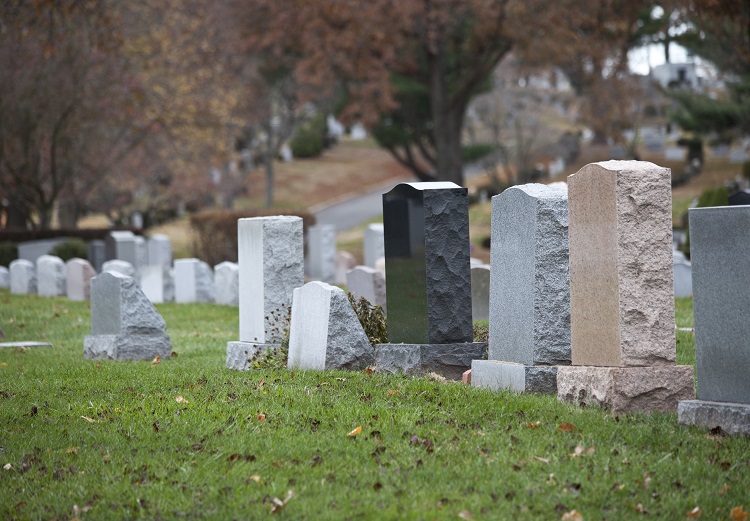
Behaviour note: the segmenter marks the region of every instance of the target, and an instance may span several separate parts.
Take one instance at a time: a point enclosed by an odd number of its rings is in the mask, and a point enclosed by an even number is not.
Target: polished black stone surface
[[[467,190],[452,183],[438,182],[434,183],[401,183],[383,196],[388,339],[390,343],[431,344],[472,342],[471,289],[470,280],[468,208]]]

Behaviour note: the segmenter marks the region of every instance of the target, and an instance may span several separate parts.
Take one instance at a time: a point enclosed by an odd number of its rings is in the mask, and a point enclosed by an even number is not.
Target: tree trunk
[[[274,156],[272,150],[267,150],[264,156],[264,167],[266,174],[266,197],[265,204],[266,208],[272,208],[274,203]]]
[[[58,204],[57,213],[59,225],[61,229],[76,229],[79,215],[79,206],[75,200],[65,198],[61,198]]]
[[[462,187],[464,182],[461,149],[461,133],[464,115],[463,105],[459,103],[452,106],[447,92],[446,77],[444,70],[444,64],[443,51],[439,49],[438,53],[430,54],[430,84],[429,82],[434,139],[436,151],[436,179],[446,181],[451,181]]]
[[[7,219],[5,228],[9,230],[16,229],[23,230],[28,229],[28,224],[30,220],[27,213],[26,209],[22,206],[10,199],[7,208]]]

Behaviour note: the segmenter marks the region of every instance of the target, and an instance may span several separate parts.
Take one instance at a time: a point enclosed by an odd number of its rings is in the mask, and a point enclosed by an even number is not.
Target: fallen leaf
[[[4,367],[8,365],[6,362],[2,362],[1,364],[0,362],[0,366]]]
[[[70,448],[66,449],[66,453],[71,454],[75,454],[78,452],[78,448],[76,447],[68,447]]]
[[[549,464],[550,459],[540,457],[538,456],[534,456],[534,460],[535,459],[546,464]]]
[[[538,428],[541,426],[541,422],[539,421],[535,422],[530,422],[529,425],[530,428]]]
[[[82,416],[80,417],[90,423],[98,423],[98,420],[96,420],[92,418],[86,416]]]
[[[267,416],[263,413],[259,413],[257,417],[258,421],[261,422],[265,421],[266,417]]]
[[[730,521],[747,521],[750,514],[744,510],[743,506],[739,506],[731,509],[730,514]]]
[[[642,503],[638,503],[635,508],[636,511],[640,513],[647,514],[649,513],[648,509],[644,507]]]
[[[696,506],[694,509],[686,513],[686,517],[690,519],[697,519],[701,517],[702,513],[700,507]]]
[[[723,495],[727,493],[729,491],[730,487],[726,484],[724,484],[719,491],[719,495]]]
[[[397,390],[390,389],[386,391],[386,396],[389,397],[393,396],[398,394],[400,392]]]
[[[12,464],[10,463],[8,463],[3,466],[4,471],[5,470],[12,470],[13,468]]]
[[[562,521],[583,521],[583,516],[578,512],[575,509],[565,513],[561,516]]]
[[[293,491],[289,490],[284,500],[280,500],[279,498],[273,497],[271,500],[273,506],[272,507],[271,513],[276,513],[285,507],[286,503],[291,499],[293,495]]]
[[[471,520],[473,519],[473,515],[467,510],[463,510],[458,514],[459,518],[466,520]]]
[[[561,431],[572,431],[577,430],[575,426],[569,423],[561,423],[557,428]]]
[[[362,371],[363,373],[367,375],[371,375],[374,371],[373,367],[371,366],[368,367]]]
[[[160,363],[160,355],[158,355],[153,359],[152,364],[153,365],[155,365]]]
[[[176,402],[179,403],[189,403],[182,395],[178,395],[175,399]]]
[[[358,435],[362,431],[362,427],[361,426],[357,426],[355,429],[348,433],[349,438],[350,437],[354,437]]]
[[[592,454],[596,451],[594,446],[587,448],[578,444],[574,449],[574,453],[570,454],[570,457],[573,458]]]
[[[261,477],[258,475],[252,475],[248,478],[251,482],[252,481],[257,483],[261,481]]]

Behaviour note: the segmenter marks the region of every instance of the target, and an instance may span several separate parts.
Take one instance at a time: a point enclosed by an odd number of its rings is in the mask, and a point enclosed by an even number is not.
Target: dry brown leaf
[[[3,466],[4,471],[5,470],[11,470],[13,469],[13,465],[10,463],[8,463]]]
[[[97,423],[100,421],[86,416],[82,416],[80,417],[90,423]]]
[[[696,506],[694,509],[686,513],[686,517],[690,519],[697,519],[701,517],[702,513],[700,507]]]
[[[538,428],[541,426],[541,422],[539,421],[535,422],[530,422],[529,425],[530,428]]]
[[[393,396],[398,394],[399,392],[398,390],[390,389],[386,391],[386,396],[389,397]]]
[[[267,416],[263,413],[259,413],[257,417],[258,421],[261,422],[265,421],[266,417]]]
[[[550,460],[549,459],[537,456],[534,456],[534,460],[535,459],[546,464],[549,464]]]
[[[575,509],[565,513],[561,516],[562,521],[583,521],[583,516],[578,512]]]
[[[70,448],[66,449],[66,453],[71,454],[76,454],[78,451],[78,447],[68,447]]]
[[[189,403],[182,395],[178,395],[175,399],[176,402],[179,403]]]
[[[160,355],[157,355],[152,361],[152,365],[155,365],[160,363]]]
[[[261,481],[261,477],[258,475],[251,475],[248,479],[257,483]]]
[[[458,514],[459,518],[466,520],[472,520],[473,516],[470,511],[466,510],[463,510]]]
[[[724,484],[719,491],[719,495],[723,495],[727,493],[729,491],[730,487],[726,484]]]
[[[569,423],[561,423],[557,428],[561,431],[572,431],[577,430],[575,426]]]
[[[739,506],[731,509],[730,514],[730,521],[747,521],[750,514],[744,510],[743,506]]]
[[[355,429],[348,433],[349,438],[350,437],[354,437],[358,435],[362,431],[362,427],[361,426],[357,426]]]
[[[289,490],[284,500],[274,497],[271,499],[272,507],[271,513],[276,513],[283,509],[287,502],[291,499],[293,495],[293,491]]]
[[[8,365],[7,362],[2,362],[1,364],[0,362],[0,366],[4,367]]]

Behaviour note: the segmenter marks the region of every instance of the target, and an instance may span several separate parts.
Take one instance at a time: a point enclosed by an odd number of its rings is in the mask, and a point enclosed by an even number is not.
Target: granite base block
[[[434,372],[443,376],[448,379],[461,380],[463,373],[471,368],[472,360],[482,357],[487,349],[487,343],[455,343],[451,344],[377,344],[375,350],[375,363],[377,371],[400,373],[411,375],[419,375]]]
[[[597,405],[607,409],[614,413],[643,412],[675,412],[679,400],[689,400],[695,398],[693,370],[692,366],[603,367],[587,366],[558,366],[557,376],[558,400],[583,405]]]
[[[143,335],[130,334],[126,335],[87,335],[84,340],[84,359],[132,360],[151,360],[158,356],[165,360],[170,356],[172,349],[170,337],[165,334],[149,334]]]
[[[497,391],[507,389],[517,392],[529,392],[553,394],[557,393],[557,366],[533,366],[493,360],[473,360],[472,365],[472,386],[485,388]]]
[[[260,343],[239,341],[227,342],[226,363],[226,368],[243,371],[251,370],[250,361],[256,355],[269,351],[274,351],[280,347],[280,344]]]
[[[678,423],[684,425],[692,425],[712,429],[719,426],[723,431],[731,435],[743,434],[750,437],[750,404],[693,400],[679,401],[678,408]]]

